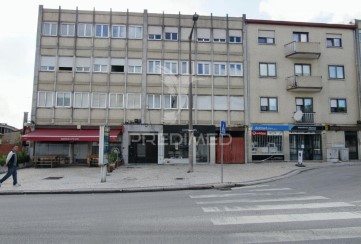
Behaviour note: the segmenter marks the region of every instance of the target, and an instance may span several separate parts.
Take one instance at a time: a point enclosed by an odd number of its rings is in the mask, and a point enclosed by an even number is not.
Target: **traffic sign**
[[[226,134],[226,122],[224,121],[220,121],[220,135],[223,136]]]

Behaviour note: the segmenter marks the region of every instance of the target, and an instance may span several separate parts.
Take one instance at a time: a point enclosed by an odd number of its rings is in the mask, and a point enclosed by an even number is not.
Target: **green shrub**
[[[3,166],[5,165],[6,160],[6,156],[4,155],[0,155],[0,165]]]

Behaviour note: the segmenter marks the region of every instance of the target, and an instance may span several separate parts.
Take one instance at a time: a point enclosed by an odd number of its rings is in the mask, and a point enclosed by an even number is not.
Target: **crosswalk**
[[[321,195],[310,195],[305,192],[300,192],[288,187],[276,188],[267,185],[257,185],[248,187],[234,188],[230,191],[211,194],[206,194],[188,195],[200,208],[212,225],[216,227],[224,227],[229,228],[233,227],[236,231],[226,235],[236,243],[271,243],[308,242],[317,243],[321,240],[328,244],[328,240],[333,240],[332,243],[345,243],[346,238],[348,243],[361,243],[361,201],[346,202],[340,201],[336,201]],[[285,226],[284,230],[280,230],[281,226]]]

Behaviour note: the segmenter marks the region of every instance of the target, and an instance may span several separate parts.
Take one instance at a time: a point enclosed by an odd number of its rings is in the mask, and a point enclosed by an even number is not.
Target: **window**
[[[82,67],[78,66],[77,68],[76,66],[76,72],[90,72],[90,67]]]
[[[243,111],[244,109],[244,97],[240,96],[230,96],[230,110],[234,110]]]
[[[128,73],[142,73],[142,60],[140,59],[128,59]]]
[[[176,61],[164,61],[164,74],[178,74],[178,62]]]
[[[298,42],[308,42],[309,40],[309,34],[305,32],[293,32],[293,41]]]
[[[161,34],[149,34],[148,37],[149,40],[161,40]]]
[[[165,33],[165,40],[169,40],[176,41],[178,40],[178,33],[166,32]]]
[[[92,35],[92,24],[88,23],[79,23],[78,26],[78,36],[81,37],[91,37]]]
[[[332,113],[343,112],[347,112],[347,108],[346,99],[331,99],[330,102],[331,107],[331,111]]]
[[[153,74],[161,74],[161,61],[155,60],[149,60],[148,63],[148,73]]]
[[[142,39],[143,37],[143,27],[141,26],[129,26],[128,29],[128,38],[131,39]]]
[[[227,107],[228,102],[227,101],[227,96],[214,96],[213,105],[214,110],[228,110],[228,105]]]
[[[113,72],[124,73],[125,71],[125,59],[117,58],[112,58],[111,61],[111,72]]]
[[[59,71],[72,71],[73,69],[73,57],[59,57],[58,64],[59,68],[58,66]]]
[[[260,63],[260,77],[276,77],[276,64],[272,63]]]
[[[43,23],[43,29],[42,31],[43,35],[48,36],[56,36],[57,34],[57,23],[51,23],[45,22],[47,23]]]
[[[111,72],[116,72],[123,73],[124,71],[124,65],[111,65]]]
[[[60,35],[63,36],[75,36],[75,24],[68,24],[62,23],[61,26],[60,31]]]
[[[163,105],[164,109],[177,109],[178,107],[178,96],[176,95],[164,95],[164,103]]]
[[[147,108],[150,109],[160,109],[161,107],[161,95],[157,94],[148,94],[147,97]]]
[[[241,43],[241,37],[239,36],[230,36],[229,38],[229,42],[232,43]]]
[[[230,76],[243,76],[243,64],[241,63],[230,63],[229,68],[229,72]]]
[[[128,73],[142,73],[142,66],[129,65],[128,68]]]
[[[202,62],[198,62],[197,67],[197,74],[200,75],[209,75],[211,74],[210,67],[210,63]]]
[[[130,93],[128,94],[127,95],[127,108],[132,109],[139,109],[141,106],[141,98],[140,94]]]
[[[47,91],[39,91],[38,94],[38,107],[52,107],[53,105],[53,92]]]
[[[123,108],[124,106],[124,95],[119,93],[110,93],[109,96],[109,107],[112,108]]]
[[[260,110],[263,111],[272,111],[277,112],[278,110],[278,103],[277,98],[271,97],[261,97],[260,100]]]
[[[344,73],[344,66],[333,65],[329,65],[328,67],[329,73],[329,79],[343,79],[345,78]]]
[[[183,109],[188,109],[188,95],[180,95],[180,108]]]
[[[75,92],[74,95],[74,108],[88,108],[89,106],[89,93],[87,92]]]
[[[275,31],[273,30],[259,30],[258,33],[258,43],[261,44],[275,44]]]
[[[95,36],[98,37],[108,37],[109,35],[109,25],[105,24],[96,24],[95,27]]]
[[[91,59],[89,58],[82,58],[78,57],[76,58],[75,67],[76,65],[75,71],[78,72],[90,72],[91,63]]]
[[[180,64],[180,73],[185,75],[189,75],[189,62],[187,61],[181,61]],[[194,74],[194,63],[192,60],[191,64],[192,74]]]
[[[105,93],[93,93],[92,96],[92,108],[106,108],[106,98],[107,94]]]
[[[295,64],[294,67],[295,76],[311,76],[311,65],[307,64]]]
[[[40,69],[42,71],[55,71],[55,66],[41,66]]]
[[[210,42],[210,39],[208,38],[197,38],[197,41],[200,42]]]
[[[212,99],[211,101],[212,97],[210,96],[198,96],[196,97],[197,101],[197,109],[200,110],[211,110],[212,108]]]
[[[304,113],[313,113],[313,99],[311,98],[296,98],[296,111],[302,111]]]
[[[327,47],[342,47],[342,35],[340,34],[325,34],[327,35],[326,37],[326,41]]]
[[[226,30],[224,29],[213,29],[213,42],[221,43],[225,43],[226,41],[227,33],[226,35]]]
[[[71,93],[69,92],[57,92],[56,105],[58,107],[70,107],[71,105]]]
[[[226,64],[224,63],[214,63],[214,75],[219,76],[226,76],[227,72],[226,71]]]
[[[112,37],[115,38],[126,38],[126,26],[120,25],[113,25],[112,28]]]
[[[107,72],[108,68],[108,67],[107,65],[99,64],[94,64],[94,68],[93,71],[96,72]]]

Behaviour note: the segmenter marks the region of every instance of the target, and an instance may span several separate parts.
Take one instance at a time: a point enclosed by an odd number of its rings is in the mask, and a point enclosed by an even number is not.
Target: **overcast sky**
[[[76,9],[83,10],[102,10],[142,12],[146,9],[151,13],[193,14],[195,12],[201,15],[226,16],[239,17],[246,13],[247,18],[258,19],[299,21],[331,23],[340,23],[345,24],[355,19],[361,19],[361,0],[355,0],[277,0],[160,0],[137,0],[125,1],[101,0],[97,1],[85,0],[64,0],[60,1],[46,0],[41,1],[35,0],[14,0],[2,2],[2,10],[0,16],[0,88],[0,123],[5,123],[20,129],[22,125],[23,116],[24,112],[31,112],[31,101],[34,70],[36,30],[37,24],[38,6],[42,5],[46,8]]]

